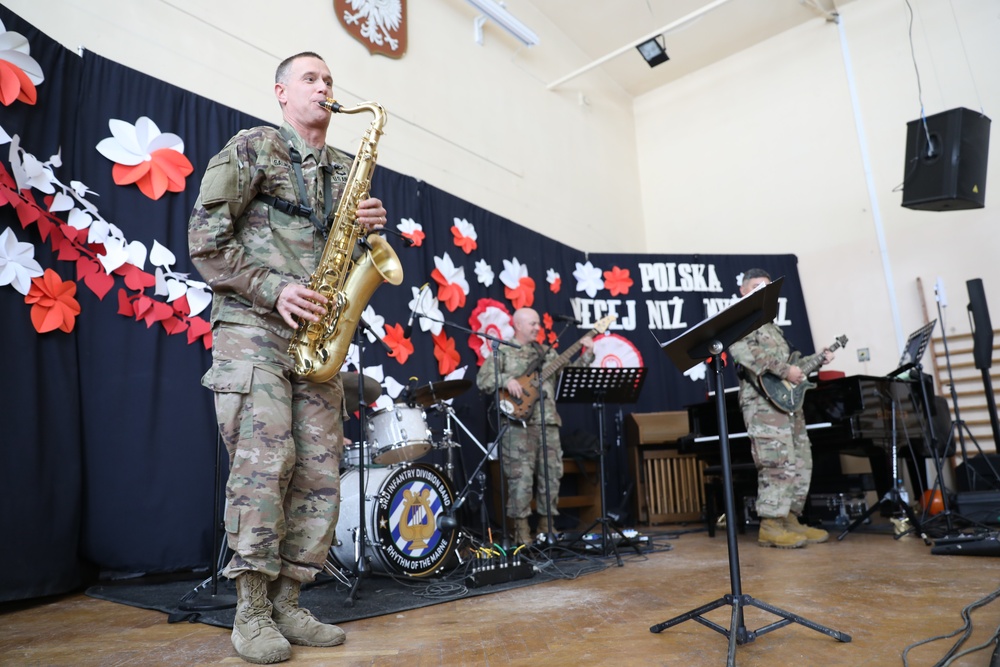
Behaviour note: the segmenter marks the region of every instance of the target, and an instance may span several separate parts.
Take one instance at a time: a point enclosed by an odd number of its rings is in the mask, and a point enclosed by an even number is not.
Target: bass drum
[[[371,562],[373,570],[419,577],[429,576],[440,570],[456,549],[458,529],[442,530],[437,527],[437,517],[450,509],[455,499],[448,480],[433,467],[421,464],[402,466],[365,468],[366,476],[364,518],[367,543],[372,546]],[[349,470],[341,476],[341,504],[335,542],[331,550],[336,561],[344,568],[352,569],[356,561],[355,546],[360,516],[360,499],[359,492],[360,470]]]

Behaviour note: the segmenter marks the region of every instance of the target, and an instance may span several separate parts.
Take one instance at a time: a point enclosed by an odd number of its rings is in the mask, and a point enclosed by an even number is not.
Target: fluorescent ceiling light
[[[535,46],[540,42],[536,33],[515,18],[496,0],[466,0],[484,15],[479,17],[474,24],[476,42],[482,45],[482,24],[486,19],[491,20],[518,40],[527,47]]]

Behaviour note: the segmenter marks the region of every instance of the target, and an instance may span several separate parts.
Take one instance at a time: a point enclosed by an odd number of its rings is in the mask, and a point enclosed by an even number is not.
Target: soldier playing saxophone
[[[201,382],[213,391],[220,432],[228,450],[230,462],[224,522],[233,556],[223,573],[236,581],[238,603],[232,638],[237,653],[250,663],[275,663],[291,657],[289,643],[330,647],[345,641],[343,630],[320,622],[298,604],[299,585],[313,580],[325,562],[338,518],[343,425],[343,385],[336,374],[327,382],[313,382],[293,374],[288,342],[300,322],[318,322],[326,310],[327,298],[306,287],[325,246],[326,227],[344,190],[352,162],[348,156],[325,145],[331,113],[320,105],[332,95],[332,76],[322,57],[307,51],[290,57],[277,66],[274,88],[284,121],[280,128],[257,127],[241,131],[209,162],[189,225],[189,249],[196,268],[213,289],[213,364]],[[367,231],[382,227],[387,213],[378,199],[369,198],[357,204],[357,223]]]

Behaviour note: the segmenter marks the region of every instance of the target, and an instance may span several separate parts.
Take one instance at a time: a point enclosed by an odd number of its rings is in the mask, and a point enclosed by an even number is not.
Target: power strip
[[[472,563],[470,574],[466,576],[465,585],[470,588],[475,588],[531,578],[535,575],[534,566],[530,563],[521,561],[519,557],[509,558],[499,558],[477,559]]]

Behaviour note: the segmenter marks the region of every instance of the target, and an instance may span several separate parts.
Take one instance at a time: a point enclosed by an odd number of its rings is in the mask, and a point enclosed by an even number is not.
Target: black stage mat
[[[506,577],[483,573],[481,560],[475,578],[471,580],[473,561],[460,565],[445,575],[418,578],[372,572],[362,578],[353,604],[347,605],[351,585],[324,574],[314,583],[303,587],[300,598],[302,606],[312,611],[317,618],[326,623],[339,623],[405,611],[449,601],[477,596],[562,579],[574,579],[616,564],[614,555],[603,557],[564,551],[558,554],[543,553],[533,549],[523,560],[534,573],[531,577],[496,583],[487,583]],[[235,608],[203,609],[214,604],[235,601],[235,588],[231,581],[220,577],[215,584],[216,595],[212,596],[213,584],[210,580],[177,580],[177,575],[164,577],[104,583],[87,588],[86,595],[95,598],[163,612],[169,615],[169,622],[189,621],[232,628]],[[642,549],[625,549],[620,552],[624,560],[644,557],[646,553],[668,550],[673,547],[662,544],[644,544]]]

